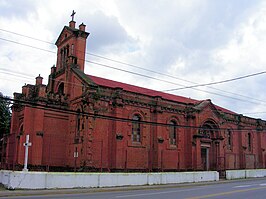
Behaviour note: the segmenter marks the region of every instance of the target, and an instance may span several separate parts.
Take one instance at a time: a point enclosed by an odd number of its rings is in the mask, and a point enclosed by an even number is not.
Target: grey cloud
[[[106,49],[108,49],[112,46],[117,45],[121,45],[125,43],[129,43],[134,42],[133,40],[127,33],[115,17],[111,16],[107,16],[103,13],[101,12],[97,12],[87,17],[87,21],[88,25],[87,26],[87,30],[91,33],[87,41],[88,51],[93,52],[99,52],[106,51]]]
[[[16,1],[8,0],[1,0],[0,3],[1,9],[0,16],[4,18],[8,18],[12,17],[19,18],[23,18],[27,17],[29,13],[35,12],[36,8],[36,5],[34,1],[30,0],[20,0]]]
[[[199,22],[193,31],[189,34],[185,36],[184,41],[186,46],[193,48],[206,49],[210,49],[215,48],[220,45],[222,45],[230,38],[235,27],[240,23],[246,20],[247,14],[254,9],[257,5],[257,1],[238,0],[234,1],[208,1],[206,12],[201,13]]]
[[[193,4],[193,1],[187,4],[182,5],[178,3],[170,1],[162,1],[152,4],[143,3],[137,4],[135,0],[133,3],[127,2],[122,5],[123,17],[127,12],[138,17],[132,18],[128,17],[128,21],[132,22],[147,37],[151,37],[151,42],[145,49],[147,57],[146,62],[148,66],[153,66],[153,69],[163,72],[170,65],[174,63],[180,57],[186,61],[186,67],[183,73],[187,73],[191,71],[206,75],[217,74],[221,68],[216,65],[211,59],[211,51],[219,46],[226,44],[231,37],[235,27],[246,19],[247,13],[251,11],[257,4],[253,2],[245,0],[237,0],[235,1],[204,1],[202,4],[198,3]],[[133,14],[138,11],[139,15]]]

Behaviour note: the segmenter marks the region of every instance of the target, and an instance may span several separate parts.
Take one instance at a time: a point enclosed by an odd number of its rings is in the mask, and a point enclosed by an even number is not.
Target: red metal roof
[[[122,88],[122,89],[127,91],[141,94],[153,97],[159,96],[163,98],[164,99],[177,102],[188,104],[190,103],[195,104],[200,103],[201,101],[193,99],[175,95],[162,92],[149,89],[132,85],[115,81],[102,78],[90,75],[87,75],[95,84],[111,88]],[[232,114],[236,114],[235,113],[231,111],[215,105],[216,108],[221,111]]]
[[[214,106],[220,111],[231,114],[237,114],[234,112],[224,108],[217,105]]]

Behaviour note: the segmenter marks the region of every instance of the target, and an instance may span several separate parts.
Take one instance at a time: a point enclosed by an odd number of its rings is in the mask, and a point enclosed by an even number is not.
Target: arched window
[[[69,54],[69,45],[67,45],[66,50],[66,58],[68,58]]]
[[[140,142],[141,140],[141,129],[140,124],[141,118],[140,116],[136,114],[137,115],[134,115],[132,119],[133,119],[132,124],[132,141],[135,142]]]
[[[74,55],[74,44],[72,44],[71,47],[71,55]]]
[[[80,126],[81,120],[80,109],[78,109],[77,112],[77,118],[76,116],[77,122],[77,134],[75,135],[79,136],[80,132]]]
[[[60,68],[64,67],[63,66],[63,64],[64,58],[63,49],[61,49],[60,53],[61,63],[60,64]]]
[[[229,128],[227,131],[226,129],[226,135],[225,133],[226,141],[226,146],[228,150],[232,150],[232,132]]]
[[[247,142],[248,146],[248,150],[251,151],[252,147],[252,139],[251,134],[249,131],[247,140],[248,144]]]
[[[20,128],[19,134],[22,135],[24,133],[23,124],[22,124]]]
[[[218,126],[212,121],[206,121],[202,126],[199,131],[199,133],[202,137],[211,139],[213,138],[217,138],[218,134]]]
[[[65,46],[63,49],[64,59],[65,62],[67,52],[65,51],[67,51]]]
[[[170,121],[169,136],[169,141],[170,145],[176,145],[176,137],[177,129],[176,125],[177,125],[175,121],[171,120],[173,121]]]
[[[67,51],[67,49],[65,46],[63,49],[63,55],[62,66],[65,67],[66,67]]]
[[[63,95],[64,93],[64,84],[65,83],[61,82],[58,87],[58,94]]]

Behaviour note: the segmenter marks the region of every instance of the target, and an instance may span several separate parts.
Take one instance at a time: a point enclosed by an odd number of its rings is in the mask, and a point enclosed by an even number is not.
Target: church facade
[[[176,171],[199,170],[214,170],[266,168],[266,121],[247,117],[215,105],[209,100],[197,100],[169,94],[89,75],[84,73],[86,40],[89,35],[83,23],[77,28],[74,20],[64,27],[56,42],[57,50],[57,64],[51,68],[48,85],[43,85],[41,76],[36,77],[36,85],[23,85],[21,93],[14,93],[15,102],[12,108],[12,118],[11,131],[7,141],[6,156],[4,162],[5,168],[15,168],[23,165],[25,149],[24,145],[26,135],[29,135],[32,144],[29,148],[29,154],[28,165],[33,169],[55,168],[65,170],[77,169],[87,171]]]

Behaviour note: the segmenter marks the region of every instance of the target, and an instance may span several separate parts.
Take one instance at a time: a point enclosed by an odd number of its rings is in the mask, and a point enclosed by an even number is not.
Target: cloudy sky
[[[90,74],[161,91],[226,80],[266,71],[266,1],[252,0],[131,0],[44,0],[0,0],[0,91],[5,95],[12,96],[14,92],[21,92],[21,88],[25,83],[34,85],[36,76],[40,74],[44,77],[44,83],[46,84],[50,69],[56,62],[56,48],[53,44],[64,26],[68,24],[71,19],[70,15],[73,9],[76,11],[75,20],[79,26],[82,22],[87,25],[86,29],[90,34],[87,43],[87,51],[86,60],[145,75],[141,76],[86,62],[85,73]],[[238,113],[257,118],[266,119],[266,73],[230,82],[209,86],[174,90],[169,93],[197,99],[211,99],[213,103]],[[100,56],[118,61],[116,62],[97,57]],[[36,38],[43,41],[34,40],[30,38]],[[129,65],[122,64],[118,62],[128,63]]]

